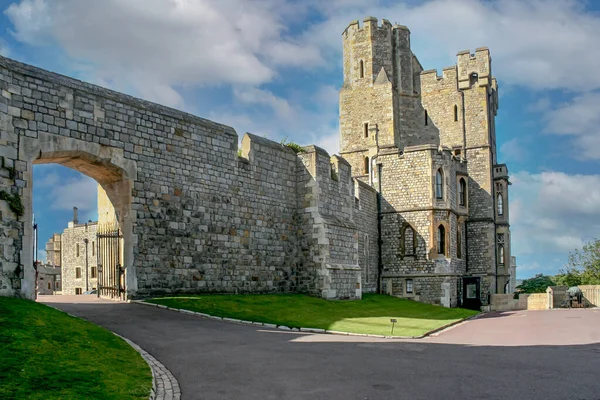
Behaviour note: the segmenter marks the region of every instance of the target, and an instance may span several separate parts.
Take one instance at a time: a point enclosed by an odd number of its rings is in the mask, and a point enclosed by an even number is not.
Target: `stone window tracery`
[[[498,256],[498,264],[500,265],[504,265],[505,263],[505,252],[504,248],[505,242],[505,234],[503,233],[498,233],[497,236]]]

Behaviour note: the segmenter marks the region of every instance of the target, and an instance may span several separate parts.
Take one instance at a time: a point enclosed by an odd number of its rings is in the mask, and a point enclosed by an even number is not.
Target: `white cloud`
[[[277,96],[268,90],[264,90],[253,87],[247,87],[243,88],[234,88],[234,94],[237,100],[246,104],[260,104],[269,106],[275,113],[279,117],[289,117],[293,115],[294,111],[287,100]]]
[[[543,172],[537,175],[522,171],[512,175],[510,214],[513,252],[517,256],[527,254],[565,252],[582,247],[584,243],[595,237],[600,229],[600,175],[570,175],[560,172]]]
[[[5,57],[10,57],[11,53],[10,49],[9,49],[8,45],[5,41],[0,38],[0,55],[4,56]]]
[[[45,0],[23,0],[8,7],[5,12],[14,25],[14,37],[23,42],[34,45],[56,42],[75,60],[84,60],[93,64],[95,79],[115,83],[118,90],[129,84],[144,97],[164,104],[182,106],[182,99],[175,91],[178,86],[233,84],[259,84],[268,82],[276,76],[278,66],[313,66],[322,62],[319,51],[316,47],[300,44],[286,33],[286,18],[298,18],[303,15],[301,7],[276,0],[249,2],[238,0],[222,2],[206,0],[105,0],[100,2],[73,0],[63,0],[58,4]]]
[[[519,162],[524,160],[528,157],[529,153],[526,142],[523,138],[517,137],[509,140],[503,143],[500,147],[500,158],[506,162],[515,161]]]
[[[96,212],[97,206],[97,181],[82,174],[79,178],[67,178],[61,177],[57,172],[49,172],[40,179],[36,180],[34,184],[36,188],[41,189],[40,194],[48,205],[50,210],[72,210],[73,207],[78,207],[81,216]]]
[[[37,260],[44,262],[48,261],[47,260],[47,253],[46,251],[42,249],[38,249]],[[40,243],[39,246],[43,246],[46,244]]]
[[[589,51],[600,46],[600,15],[586,12],[583,0],[506,0],[498,1],[458,0],[432,0],[412,7],[400,1],[387,6],[379,2],[372,2],[366,7],[364,2],[352,1],[323,2],[322,10],[328,18],[321,24],[311,27],[304,37],[307,42],[317,44],[326,49],[323,53],[330,54],[333,60],[339,59],[341,51],[341,34],[350,21],[372,15],[408,26],[411,31],[411,47],[426,69],[442,67],[456,63],[457,51],[485,46],[490,47],[495,75],[505,84],[516,84],[535,89],[559,88],[584,91],[600,87],[600,75],[590,73],[600,62],[600,52]]]
[[[545,122],[545,126],[544,130],[546,133],[562,135],[569,135],[573,136],[575,151],[579,158],[596,160],[600,160],[600,125],[600,92],[596,91],[578,95],[569,101],[561,104],[554,108],[548,107],[542,113],[542,117]]]

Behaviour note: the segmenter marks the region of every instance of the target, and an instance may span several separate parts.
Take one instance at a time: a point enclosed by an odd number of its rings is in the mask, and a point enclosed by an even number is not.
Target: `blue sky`
[[[569,251],[596,237],[600,224],[600,76],[597,72],[600,55],[600,2],[571,0],[447,0],[413,1],[312,0],[302,1],[266,0],[255,1],[239,0],[0,0],[0,53],[5,56],[196,114],[234,127],[239,135],[249,131],[279,141],[285,138],[304,144],[316,143],[333,153],[338,151],[338,116],[337,93],[342,81],[341,33],[350,21],[371,15],[410,27],[412,48],[426,70],[454,65],[457,51],[484,46],[491,48],[493,71],[500,85],[500,107],[497,119],[499,162],[507,162],[511,176],[510,199],[513,254],[518,257],[518,278],[526,278],[538,273],[556,273],[566,262]],[[41,228],[39,241],[43,242],[55,231],[60,232],[71,218],[73,205],[81,208],[80,220],[95,219],[95,182],[61,166],[45,165],[34,167],[34,210]]]

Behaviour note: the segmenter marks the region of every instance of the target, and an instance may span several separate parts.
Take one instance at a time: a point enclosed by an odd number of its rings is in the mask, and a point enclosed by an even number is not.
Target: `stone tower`
[[[351,163],[354,178],[372,186],[379,194],[381,258],[379,273],[382,290],[394,295],[450,306],[461,304],[476,307],[487,304],[489,293],[503,293],[509,277],[510,239],[508,212],[508,172],[505,165],[496,165],[495,117],[498,107],[497,83],[491,72],[491,59],[488,48],[477,49],[475,54],[459,52],[457,65],[443,69],[442,77],[434,70],[424,71],[410,47],[410,31],[404,26],[393,26],[385,19],[379,26],[376,18],[368,17],[361,28],[358,21],[352,21],[343,33],[344,83],[340,93],[340,154]]]

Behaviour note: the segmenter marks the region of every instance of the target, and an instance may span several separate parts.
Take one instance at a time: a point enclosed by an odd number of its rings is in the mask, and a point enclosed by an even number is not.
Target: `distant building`
[[[61,236],[61,261],[63,285],[62,293],[68,295],[80,294],[97,288],[97,282],[98,274],[96,250],[97,226],[98,222],[91,222],[80,224],[77,218],[77,208],[74,208],[74,216],[73,221],[69,222],[68,228],[64,230]]]
[[[46,264],[53,266],[61,267],[61,234],[55,233],[48,241],[46,244]]]
[[[80,294],[98,288],[98,244],[97,240],[98,224],[107,224],[116,223],[116,217],[114,209],[104,190],[98,185],[98,206],[99,222],[78,223],[78,207],[74,207],[73,220],[68,223],[68,227],[60,234],[54,233],[46,244],[46,263],[48,268],[53,267],[58,271],[60,289],[53,288],[53,293],[37,293],[41,294],[60,294],[71,295]]]
[[[48,264],[44,265],[39,260],[37,263],[37,295],[50,295],[61,294],[61,267]]]

